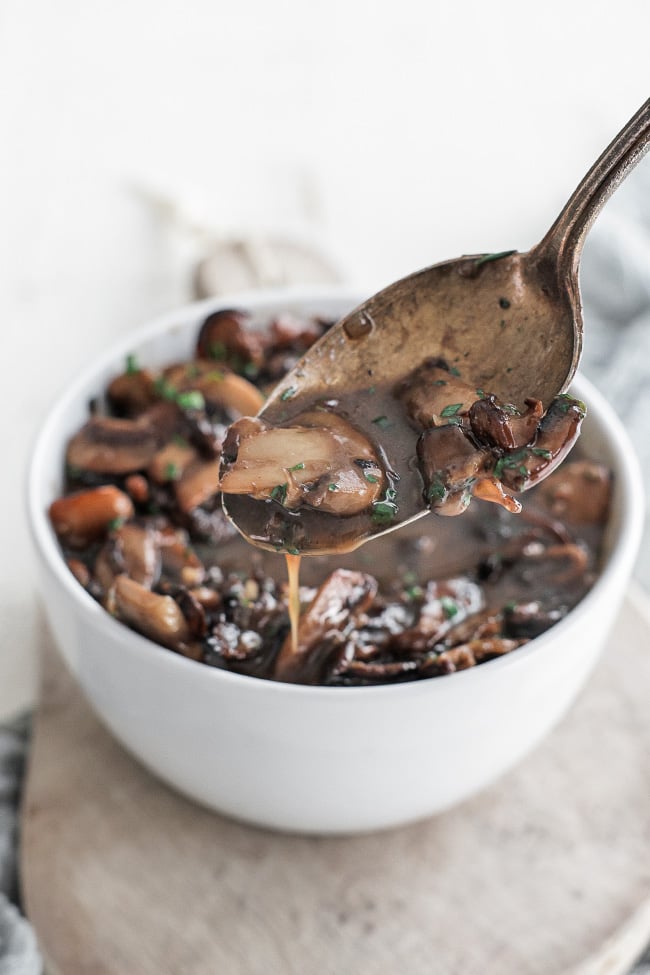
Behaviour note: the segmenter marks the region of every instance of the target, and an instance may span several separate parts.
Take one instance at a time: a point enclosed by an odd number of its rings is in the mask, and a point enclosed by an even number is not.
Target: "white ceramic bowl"
[[[242,306],[264,314],[282,310],[338,316],[358,302],[359,294],[331,288],[256,292],[196,304],[167,315],[139,331],[94,363],[52,408],[36,444],[29,473],[28,502],[44,604],[60,650],[99,717],[123,745],[164,781],[203,804],[251,823],[298,832],[347,833],[389,827],[444,810],[488,785],[535,746],[566,711],[594,664],[622,600],[636,554],[641,528],[643,496],[640,474],[630,442],[608,403],[583,379],[576,381],[574,390],[590,407],[582,439],[587,454],[608,463],[616,475],[604,570],[590,593],[564,620],[526,646],[506,656],[450,676],[392,686],[337,688],[288,685],[234,674],[196,663],[159,647],[111,618],[76,582],[65,566],[46,514],[49,503],[60,493],[65,442],[86,418],[88,402],[122,366],[127,352],[136,352],[139,361],[156,366],[189,355],[200,323],[214,307]]]

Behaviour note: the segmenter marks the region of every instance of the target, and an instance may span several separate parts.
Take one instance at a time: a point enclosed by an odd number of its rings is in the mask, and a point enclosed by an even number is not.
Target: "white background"
[[[578,180],[610,139],[648,96],[650,11],[647,0],[598,0],[390,2],[259,0],[127,0],[0,0],[0,288],[2,477],[0,483],[0,712],[22,706],[33,694],[33,650],[39,634],[27,532],[22,512],[23,472],[30,441],[55,394],[96,351],[152,314],[188,298],[190,269],[198,251],[189,223],[219,233],[275,229],[315,240],[353,277],[379,285],[423,265],[463,253],[528,247],[541,236]],[[174,202],[177,218],[169,220],[150,199],[158,194]]]

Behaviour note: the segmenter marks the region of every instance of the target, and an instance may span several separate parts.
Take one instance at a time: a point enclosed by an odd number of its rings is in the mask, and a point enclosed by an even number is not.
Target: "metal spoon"
[[[391,391],[428,356],[441,356],[466,382],[520,407],[528,396],[542,401],[545,407],[571,384],[581,353],[583,325],[578,273],[584,239],[605,202],[650,147],[650,98],[624,127],[585,176],[542,241],[526,253],[512,252],[466,256],[426,268],[388,286],[342,319],[314,345],[272,393],[258,416],[280,425],[321,400],[338,403],[354,423],[374,441],[382,438],[377,419],[393,426],[398,457],[391,465],[400,474],[403,490],[406,467],[413,454],[414,433],[409,432]],[[390,525],[391,529],[424,513],[419,479],[411,469],[409,491],[402,490],[399,517]],[[228,507],[241,532],[246,530],[230,499]]]

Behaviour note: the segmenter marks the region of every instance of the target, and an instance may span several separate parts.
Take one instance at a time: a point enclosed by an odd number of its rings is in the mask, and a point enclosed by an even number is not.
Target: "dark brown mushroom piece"
[[[610,471],[604,465],[585,460],[564,463],[561,469],[551,474],[539,488],[538,498],[554,518],[565,520],[574,525],[601,525],[606,522],[611,504],[612,480]]]
[[[468,414],[472,432],[480,443],[499,448],[505,451],[518,449],[530,443],[534,438],[543,415],[543,406],[540,400],[526,399],[526,412],[522,414],[510,404],[500,404],[493,395],[488,395],[472,404]]]
[[[451,370],[444,360],[437,358],[425,360],[396,390],[396,396],[403,401],[407,414],[417,428],[422,429],[447,424],[451,418],[465,417],[482,392],[464,382]]]
[[[197,342],[197,358],[227,363],[235,372],[244,371],[255,375],[263,363],[268,340],[261,330],[255,329],[252,325],[252,318],[246,311],[232,309],[224,309],[213,313],[206,319],[200,330]]]
[[[290,633],[286,637],[275,664],[274,678],[281,681],[313,684],[321,682],[325,671],[345,643],[347,634],[371,603],[377,593],[378,583],[373,577],[364,573],[340,569],[332,573],[320,587],[313,601],[299,621],[297,643],[294,648]]]
[[[146,411],[158,398],[155,389],[155,382],[153,374],[148,369],[131,368],[127,366],[127,370],[113,379],[107,389],[107,400],[114,414],[119,417],[136,417]]]
[[[427,504],[439,514],[458,514],[467,507],[471,498],[471,488],[477,479],[487,475],[494,465],[494,460],[489,450],[478,448],[459,425],[444,425],[424,430],[417,442],[417,456],[424,483],[424,496]]]
[[[468,579],[460,577],[445,580],[431,581],[427,584],[423,602],[421,604],[418,617],[414,625],[393,636],[389,643],[390,650],[394,653],[404,654],[420,653],[434,648],[451,628],[469,616],[480,611],[484,604],[484,597],[479,586]]]
[[[582,422],[586,414],[586,406],[580,401],[567,395],[561,395],[553,401],[539,424],[538,430],[532,445],[511,453],[505,454],[495,465],[494,476],[509,489],[519,492],[526,490],[546,477],[561,464],[577,440]]]

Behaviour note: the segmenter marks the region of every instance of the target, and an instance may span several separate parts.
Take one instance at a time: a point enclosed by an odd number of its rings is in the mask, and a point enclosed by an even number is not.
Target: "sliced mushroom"
[[[552,472],[564,459],[576,441],[587,410],[582,402],[567,395],[561,395],[554,400],[541,421],[533,444],[513,453],[507,454],[496,464],[494,474],[506,487],[518,492],[526,490]]]
[[[69,442],[66,454],[66,463],[73,468],[111,475],[122,475],[146,469],[162,443],[170,438],[178,422],[178,412],[173,403],[158,403],[134,420],[100,416],[92,417]]]
[[[185,471],[198,456],[197,452],[188,444],[182,441],[178,442],[172,440],[162,447],[153,457],[147,471],[150,478],[160,484],[168,483],[177,480],[182,477]]]
[[[134,508],[131,499],[115,486],[108,485],[73,493],[55,500],[50,506],[49,514],[54,530],[61,541],[72,548],[81,548],[105,536],[116,521],[127,520],[133,516]]]
[[[137,416],[146,410],[155,402],[156,398],[154,377],[150,371],[145,369],[136,369],[131,371],[127,370],[113,379],[107,389],[107,399],[115,413],[121,416],[133,417]]]
[[[539,488],[538,498],[554,517],[565,519],[574,525],[599,525],[605,523],[611,502],[612,480],[610,471],[603,465],[588,461],[576,461],[564,464],[561,469],[551,474]]]
[[[180,510],[184,513],[188,513],[211,499],[219,490],[219,481],[220,463],[219,459],[207,461],[196,459],[185,468],[178,480],[174,480],[173,487],[174,493]]]
[[[209,409],[225,410],[234,418],[247,415],[255,415],[265,402],[264,396],[255,385],[226,366],[217,364],[212,360],[206,358],[169,367],[162,373],[168,389],[178,394],[190,393],[195,391],[200,393]]]
[[[434,427],[424,431],[417,442],[417,453],[419,466],[424,482],[424,497],[431,508],[440,514],[450,513],[449,503],[456,496],[463,497],[465,508],[469,500],[469,490],[478,478],[486,475],[493,462],[492,454],[487,449],[478,449],[470,440],[458,425],[448,425],[440,427]]]
[[[204,359],[209,359],[226,362],[236,369],[248,366],[258,368],[263,364],[266,342],[266,336],[260,331],[253,328],[251,316],[247,312],[225,308],[212,314],[203,322],[197,341],[197,357]]]
[[[272,499],[291,509],[304,505],[341,516],[355,514],[368,508],[380,496],[385,484],[385,476],[372,447],[365,437],[343,418],[324,410],[313,410],[300,415],[288,427],[270,427],[260,421],[252,421],[247,418],[234,424],[224,446],[225,463],[221,479],[221,489],[224,494],[246,494],[258,499]]]
[[[179,651],[181,647],[191,642],[191,633],[189,625],[176,601],[171,596],[154,593],[125,575],[121,575],[116,578],[114,586],[114,603],[116,616],[144,635],[168,648]]]
[[[540,400],[530,399],[525,401],[528,410],[522,415],[512,406],[500,404],[493,395],[488,395],[474,403],[469,411],[469,419],[472,431],[480,443],[506,450],[518,449],[530,443],[534,438],[543,413],[543,406]]]
[[[444,426],[452,420],[466,416],[475,402],[482,392],[464,382],[451,372],[442,359],[429,359],[414,371],[397,390],[397,394],[403,401],[409,416],[416,426],[421,429],[427,429],[433,426]]]
[[[329,661],[345,642],[347,632],[359,617],[369,606],[377,593],[378,583],[373,577],[360,572],[338,569],[329,576],[318,590],[315,598],[301,618],[298,629],[297,645],[294,649],[290,633],[286,638],[276,661],[274,672],[275,679],[288,682],[318,683]]]
[[[466,578],[461,577],[437,581],[430,581],[427,586],[424,601],[421,606],[419,616],[415,625],[393,636],[389,644],[391,651],[400,654],[420,653],[431,649],[440,642],[449,630],[460,623],[467,617],[480,611],[484,604],[484,598],[480,587]]]
[[[118,574],[124,574],[149,590],[157,581],[160,575],[161,565],[160,553],[154,532],[146,527],[131,522],[121,526],[113,532],[100,551],[95,562],[94,573],[105,593],[109,590]]]
[[[166,528],[157,530],[156,538],[162,561],[162,567],[165,575],[174,581],[189,587],[201,586],[206,577],[205,567],[197,555],[190,546],[186,533],[181,529]]]

